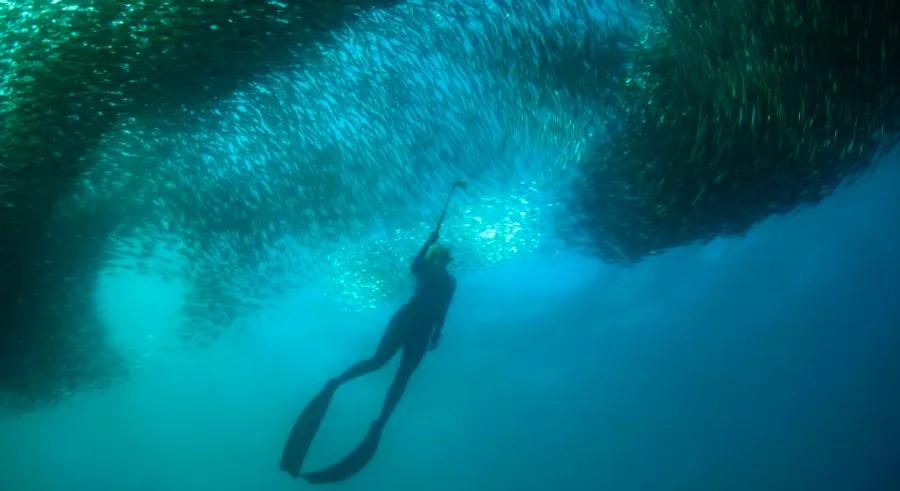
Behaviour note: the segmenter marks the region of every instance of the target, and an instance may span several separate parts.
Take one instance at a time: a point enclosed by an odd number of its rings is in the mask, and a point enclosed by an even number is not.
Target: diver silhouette
[[[421,361],[428,347],[435,349],[439,342],[444,321],[456,287],[456,280],[447,270],[447,266],[452,260],[449,249],[441,245],[435,245],[439,237],[439,230],[435,228],[411,264],[411,271],[416,279],[416,289],[411,299],[396,312],[390,321],[373,356],[355,364],[337,377],[330,380],[329,384],[336,387],[343,383],[381,368],[402,349],[401,361],[384,403],[381,414],[373,424],[379,430],[384,425],[399,401],[410,377]]]
[[[314,484],[340,481],[353,475],[363,468],[375,453],[383,428],[402,396],[409,380],[429,349],[435,349],[439,343],[445,318],[456,289],[456,281],[446,268],[453,259],[448,248],[437,243],[447,207],[455,189],[466,184],[456,181],[451,189],[437,225],[413,260],[410,269],[416,280],[415,290],[410,300],[396,311],[386,328],[380,342],[372,356],[353,365],[336,377],[332,378],[304,410],[293,427],[282,456],[281,469],[295,477],[301,477]],[[302,463],[334,393],[343,383],[380,369],[402,349],[401,361],[385,399],[379,416],[372,424],[364,440],[345,458],[331,467],[315,472],[300,474]]]

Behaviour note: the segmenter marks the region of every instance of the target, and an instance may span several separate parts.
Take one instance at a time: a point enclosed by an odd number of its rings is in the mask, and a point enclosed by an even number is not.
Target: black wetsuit
[[[374,424],[379,427],[383,426],[398,403],[413,372],[417,368],[428,348],[429,341],[437,341],[450,303],[455,293],[456,281],[443,266],[437,266],[426,259],[427,250],[436,240],[436,235],[432,235],[422,248],[412,263],[411,270],[416,279],[416,288],[413,297],[393,315],[373,356],[352,366],[332,382],[336,384],[340,384],[383,367],[399,350],[403,350],[401,362],[385,400],[381,414]]]

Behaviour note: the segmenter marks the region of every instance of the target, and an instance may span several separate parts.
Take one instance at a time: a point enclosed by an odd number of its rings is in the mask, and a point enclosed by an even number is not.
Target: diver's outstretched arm
[[[414,259],[411,266],[411,270],[414,275],[420,274],[424,269],[427,252],[431,245],[433,245],[439,238],[439,225],[430,235]]]

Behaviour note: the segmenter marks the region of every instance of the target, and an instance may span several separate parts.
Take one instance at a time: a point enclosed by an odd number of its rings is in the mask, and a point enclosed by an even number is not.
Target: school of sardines
[[[676,246],[742,232],[765,217],[818,201],[894,145],[900,121],[900,7],[893,0],[664,0],[652,2],[602,0],[516,1],[358,0],[302,2],[60,0],[0,3],[0,237],[0,403],[28,405],[58,399],[77,389],[111,383],[125,375],[130,361],[106,347],[90,301],[98,273],[119,268],[152,273],[189,284],[181,333],[186,342],[208,342],[253,311],[308,281],[324,281],[328,292],[351,309],[366,309],[408,288],[396,275],[433,225],[448,183],[461,178],[471,182],[442,235],[458,249],[457,267],[465,269],[568,247],[614,262],[633,263]]]

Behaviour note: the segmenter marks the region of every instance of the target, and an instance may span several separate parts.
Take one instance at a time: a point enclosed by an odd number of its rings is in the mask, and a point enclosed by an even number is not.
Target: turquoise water
[[[332,487],[349,490],[451,490],[896,489],[898,464],[900,351],[900,259],[900,195],[900,162],[894,157],[819,205],[765,221],[743,236],[674,250],[627,269],[570,253],[459,272],[459,291],[448,318],[442,347],[427,356],[385,431],[378,455],[358,476]],[[389,316],[403,299],[386,300],[370,311],[351,312],[323,296],[314,284],[290,293],[254,315],[246,328],[230,331],[208,348],[186,348],[172,336],[185,286],[148,275],[121,272],[102,275],[95,296],[113,345],[138,360],[128,380],[107,390],[79,393],[56,405],[0,418],[0,490],[104,489],[129,490],[190,489],[294,489],[305,486],[277,470],[281,449],[296,414],[326,379],[372,351]],[[338,393],[308,459],[309,469],[329,464],[351,449],[376,415],[396,361],[380,372],[346,385]]]
[[[384,432],[378,452],[366,469],[332,489],[513,491],[900,490],[900,257],[900,154],[870,160],[898,131],[900,32],[891,21],[892,0],[865,0],[858,8],[830,0],[715,4],[706,2],[346,0],[325,9],[312,2],[168,1],[0,2],[0,104],[0,491],[113,490],[283,490],[308,487],[278,470],[283,446],[297,415],[328,379],[373,352],[389,319],[414,288],[408,264],[434,224],[453,180],[469,182],[450,202],[441,237],[457,259],[451,268],[459,283],[439,349],[428,353]],[[375,419],[398,362],[339,389],[304,467],[327,467],[355,447]]]

